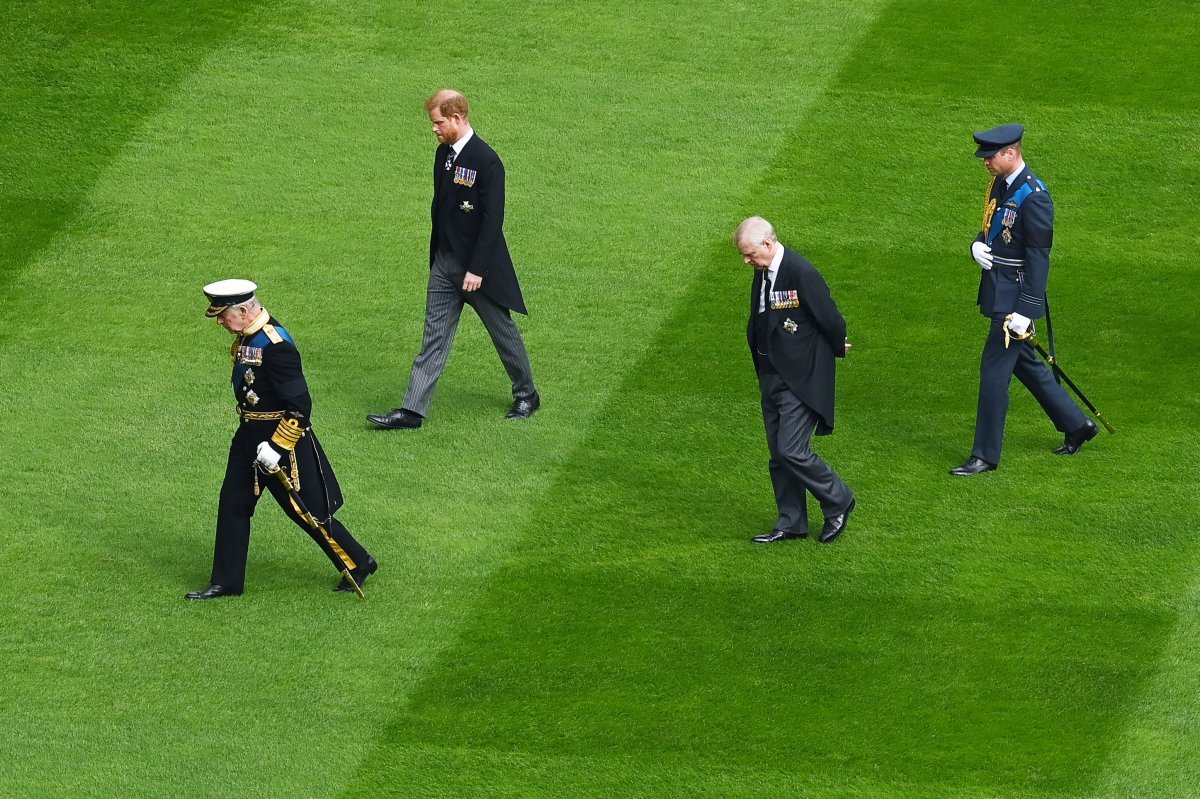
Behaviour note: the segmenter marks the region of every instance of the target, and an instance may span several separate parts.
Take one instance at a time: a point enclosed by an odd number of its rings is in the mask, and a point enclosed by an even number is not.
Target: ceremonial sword
[[[345,552],[333,539],[328,531],[305,506],[300,496],[287,476],[285,470],[277,466],[267,473],[276,475],[285,488],[296,510],[303,520],[309,525],[311,529],[321,534],[342,563],[345,568],[341,572],[343,578],[347,580],[359,597],[365,598],[365,594],[350,573],[354,563]]]
[[[1005,319],[1005,345],[1007,349],[1011,340],[1028,341],[1051,369],[1053,374],[1068,386],[1071,390],[1084,404],[1088,409],[1101,423],[1110,434],[1115,433],[1115,429],[1065,373],[1058,364],[1056,358],[1048,352],[1037,340],[1032,327],[1023,335],[1017,335],[1009,330],[1008,324],[1012,316]]]

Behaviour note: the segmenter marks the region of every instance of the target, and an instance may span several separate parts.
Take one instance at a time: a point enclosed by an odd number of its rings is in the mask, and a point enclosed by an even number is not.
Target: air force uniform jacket
[[[992,270],[982,270],[977,301],[982,315],[1000,319],[1014,312],[1035,320],[1046,315],[1046,291],[1049,268],[1049,257],[1053,236],[1054,206],[1044,184],[1025,166],[1008,187],[1004,178],[994,178],[984,216],[983,228],[975,240],[989,244],[994,258]]]

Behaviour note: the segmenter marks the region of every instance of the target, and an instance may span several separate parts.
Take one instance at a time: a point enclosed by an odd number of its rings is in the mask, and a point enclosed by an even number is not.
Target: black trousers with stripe
[[[235,590],[244,588],[252,519],[259,497],[255,492],[256,468],[254,464],[259,443],[268,440],[277,423],[242,422],[231,442],[224,481],[221,487],[211,582]],[[261,490],[269,491],[286,515],[313,539],[338,571],[367,561],[369,554],[340,522],[329,514],[330,501],[322,475],[323,470],[313,437],[307,434],[297,445],[294,454],[300,479],[299,493],[307,510],[323,522],[332,539],[351,562],[347,564],[320,533],[312,529],[295,510],[286,490],[277,477],[259,472],[256,477]],[[280,467],[287,467],[286,457]]]
[[[1004,345],[1004,318],[998,317],[992,319],[981,357],[980,382],[974,443],[972,455],[996,466],[1000,462],[1009,397],[1009,387],[1014,374],[1039,403],[1058,431],[1065,433],[1076,430],[1086,424],[1087,418],[1065,389],[1055,381],[1050,370],[1027,341],[1011,341],[1007,350]]]

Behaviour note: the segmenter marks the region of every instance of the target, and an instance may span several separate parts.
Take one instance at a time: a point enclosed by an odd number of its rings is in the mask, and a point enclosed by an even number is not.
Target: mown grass
[[[0,793],[17,796],[1192,796],[1200,780],[1195,750],[1197,640],[1194,290],[1192,206],[1198,184],[1194,10],[1186,3],[1021,7],[1009,25],[1028,49],[1013,55],[985,4],[611,4],[602,8],[481,2],[412,9],[377,4],[140,5],[19,3],[0,25],[4,100],[0,208],[6,473],[3,656],[7,697]],[[248,275],[299,340],[316,398],[315,421],[350,496],[342,517],[383,563],[365,603],[335,594],[323,558],[267,504],[257,519],[245,597],[190,606],[180,596],[207,578],[217,488],[229,431],[226,336],[199,315],[205,281]],[[1048,183],[1060,210],[1050,292],[1063,364],[1120,429],[1067,460],[1049,454],[1058,437],[1028,397],[1016,389],[1001,471],[965,482],[944,475],[969,450],[983,322],[972,306],[977,272],[966,255],[986,177],[970,153],[969,131],[1012,118],[1029,125],[1028,160]],[[428,425],[416,434],[377,433],[361,417],[398,401],[420,334],[432,142],[419,103],[447,83],[472,96],[477,127],[509,167],[508,233],[533,314],[522,322],[546,406],[527,425],[502,423],[507,383],[480,325],[466,318]],[[729,231],[747,214],[763,213],[823,270],[849,323],[854,350],[840,368],[838,434],[817,443],[861,498],[850,532],[836,544],[753,548],[745,540],[774,521],[755,388],[743,342],[748,273],[729,244]]]

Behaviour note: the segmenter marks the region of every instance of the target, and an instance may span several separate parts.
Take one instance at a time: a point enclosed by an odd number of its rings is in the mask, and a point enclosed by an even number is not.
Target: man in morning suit
[[[186,599],[203,600],[243,594],[252,516],[264,486],[289,518],[309,534],[339,572],[348,571],[360,588],[379,567],[371,556],[333,515],[344,502],[337,478],[311,426],[312,402],[298,350],[287,330],[261,306],[255,294],[257,286],[249,280],[229,279],[206,285],[204,291],[210,303],[206,314],[236,337],[232,346],[232,386],[240,422],[231,442],[223,484],[220,493],[211,583],[207,588],[186,594]],[[326,533],[313,529],[299,513],[282,483],[269,473],[284,468],[305,507],[323,527]],[[354,591],[353,586],[343,577],[334,591]]]
[[[474,133],[469,121],[467,99],[458,91],[443,88],[428,99],[426,109],[439,145],[434,156],[432,216],[426,315],[421,351],[414,362],[402,405],[385,414],[368,414],[368,421],[387,429],[420,427],[429,410],[436,384],[446,364],[464,304],[470,304],[482,321],[512,382],[513,403],[505,418],[512,420],[527,419],[540,407],[527,350],[510,312],[527,313],[512,261],[502,230],[505,203],[504,166],[495,151]]]
[[[996,469],[1000,461],[1011,379],[1014,375],[1027,388],[1066,439],[1053,453],[1071,456],[1098,433],[1098,426],[1088,419],[1036,353],[1030,342],[1014,337],[1027,336],[1036,320],[1048,315],[1046,296],[1055,209],[1045,185],[1024,163],[1022,146],[1023,126],[1014,122],[974,134],[976,157],[981,158],[992,179],[985,201],[981,230],[971,245],[971,254],[982,269],[977,301],[981,314],[991,319],[981,358],[980,381],[974,442],[971,455],[963,465],[950,471],[953,476],[971,476]]]
[[[747,338],[759,382],[762,411],[770,455],[769,469],[779,513],[773,531],[751,538],[754,543],[771,543],[808,536],[807,491],[819,501],[824,518],[819,540],[827,544],[841,535],[855,506],[855,496],[844,480],[811,449],[810,436],[831,434],[834,426],[835,358],[844,357],[850,347],[846,339],[846,324],[821,274],[803,256],[781,245],[771,224],[759,216],[744,220],[734,233],[734,242],[745,263],[754,267]]]

